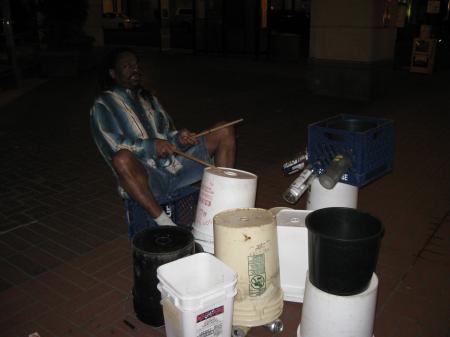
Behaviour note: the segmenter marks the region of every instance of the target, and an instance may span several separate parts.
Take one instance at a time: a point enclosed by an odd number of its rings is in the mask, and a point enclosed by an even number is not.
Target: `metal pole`
[[[6,49],[8,54],[9,61],[11,65],[14,77],[14,86],[19,87],[22,78],[20,68],[17,60],[12,23],[10,7],[10,3],[9,0],[2,0],[2,7],[3,15],[2,22],[6,45]]]
[[[267,9],[267,45],[266,58],[269,59],[270,59],[271,49],[271,8],[272,4],[271,0],[268,0]]]
[[[197,21],[196,9],[197,7],[196,0],[192,0],[192,35],[193,33],[192,40],[192,44],[193,54],[196,55],[197,51],[197,33],[196,35],[197,29]]]
[[[209,12],[210,4],[209,0],[205,0],[204,5],[205,6],[204,25],[203,30],[204,28],[204,45],[205,53],[208,54],[209,50],[208,51],[209,46],[208,41],[209,36],[208,33],[209,21],[208,23],[209,17]]]
[[[227,53],[227,30],[226,23],[227,25],[226,18],[226,12],[227,8],[226,5],[226,1],[230,1],[228,0],[222,0],[222,52],[226,57]]]
[[[255,1],[256,7],[255,11],[256,13],[256,18],[255,23],[256,21],[255,28],[255,57],[257,61],[259,59],[260,49],[261,28],[261,17],[262,13],[261,8],[261,0],[257,0]]]

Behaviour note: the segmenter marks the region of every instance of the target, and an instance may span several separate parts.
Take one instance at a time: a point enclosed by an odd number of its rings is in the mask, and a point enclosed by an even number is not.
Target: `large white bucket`
[[[283,294],[280,286],[279,265],[277,242],[277,234],[275,220],[271,212],[263,209],[249,208],[245,209],[234,209],[221,212],[214,217],[215,256],[235,270],[238,274],[237,294],[234,303],[233,326],[253,327],[271,323],[281,315],[283,307]]]
[[[304,210],[297,210],[286,208],[287,209],[271,209],[270,211],[275,215],[277,226],[278,248],[280,271],[280,279],[285,301],[298,302],[303,302],[305,286],[306,273],[308,269],[308,233],[305,224],[305,218],[312,211]]]
[[[374,272],[368,289],[358,294],[349,296],[340,296],[327,293],[317,288],[310,281],[307,275],[305,296],[302,308],[301,321],[297,331],[297,337],[372,337],[375,313],[378,284],[378,278]]]
[[[195,219],[193,225],[193,234],[195,239],[203,248],[205,252],[214,253],[213,217],[218,213],[225,210],[235,208],[247,208],[255,206],[257,183],[257,176],[248,172],[234,169],[224,168],[206,168],[203,175]]]
[[[318,178],[313,180],[308,192],[307,207],[308,210],[315,210],[328,207],[345,207],[352,208],[356,209],[358,200],[358,187],[343,183],[338,182],[333,189],[330,190],[323,187],[320,183]]]
[[[157,270],[157,276],[159,280],[158,287],[161,293],[161,302],[163,309],[165,323],[166,337],[226,336],[231,336],[232,326],[233,302],[236,290],[237,273],[212,255],[207,253],[199,253],[160,266]]]

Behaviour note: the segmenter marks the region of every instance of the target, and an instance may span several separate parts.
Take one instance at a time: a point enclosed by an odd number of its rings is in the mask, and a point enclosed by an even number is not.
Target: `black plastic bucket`
[[[359,294],[368,288],[371,279],[376,266],[381,239],[384,232],[383,226],[379,220],[369,214],[350,208],[332,207],[316,210],[309,214],[305,220],[308,231],[309,277],[312,284],[319,289],[331,294],[343,296]]]
[[[183,228],[172,226],[161,226],[146,229],[136,234],[133,239],[134,286],[133,289],[133,300],[134,308],[137,318],[143,322],[152,326],[157,327],[164,325],[164,318],[161,303],[161,295],[157,287],[158,282],[157,275],[157,268],[164,264],[195,253],[196,248],[193,236],[190,232]]]

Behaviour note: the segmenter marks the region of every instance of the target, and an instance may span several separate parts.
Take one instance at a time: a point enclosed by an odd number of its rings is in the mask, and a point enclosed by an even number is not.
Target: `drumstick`
[[[203,131],[195,135],[196,138],[210,133],[214,132],[218,130],[226,127],[229,126],[236,124],[243,121],[242,117],[241,119],[236,120],[222,125],[220,125],[216,127]]]
[[[178,150],[177,150],[172,151],[176,154],[184,157],[191,160],[208,167],[215,168],[216,168],[215,166],[207,162],[192,156]]]

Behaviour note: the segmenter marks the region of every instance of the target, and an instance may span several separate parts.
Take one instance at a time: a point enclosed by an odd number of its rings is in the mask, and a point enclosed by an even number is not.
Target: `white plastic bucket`
[[[313,180],[308,192],[307,205],[307,210],[315,210],[328,207],[347,207],[356,209],[358,200],[358,187],[343,183],[338,182],[333,189],[330,190],[323,187],[320,183],[318,178]]]
[[[218,213],[214,219],[215,256],[238,272],[237,294],[234,303],[233,326],[253,327],[271,323],[281,315],[283,307],[283,293],[280,286],[276,225],[272,213],[264,209],[252,208],[232,209]]]
[[[231,336],[233,307],[233,301],[236,291],[237,273],[212,255],[207,253],[199,253],[160,266],[157,270],[157,276],[159,280],[158,288],[161,293],[161,302],[163,309],[166,333],[166,337],[194,337],[219,335],[224,336]]]
[[[305,296],[302,308],[301,321],[297,331],[297,337],[372,337],[375,313],[378,284],[378,278],[374,272],[369,286],[366,290],[358,294],[349,296],[340,296],[327,293],[317,288],[310,281],[307,275],[306,284]]]
[[[285,301],[298,302],[303,302],[305,286],[306,273],[308,269],[308,232],[305,223],[305,218],[311,211],[305,210],[281,209],[276,212],[269,210],[275,214],[277,225],[278,249],[280,269],[280,277],[281,287],[283,291]]]
[[[256,198],[257,176],[249,172],[227,168],[205,168],[203,175],[195,219],[193,225],[193,233],[196,241],[201,244],[205,252],[214,253],[213,217],[220,212],[229,209],[254,207]]]

